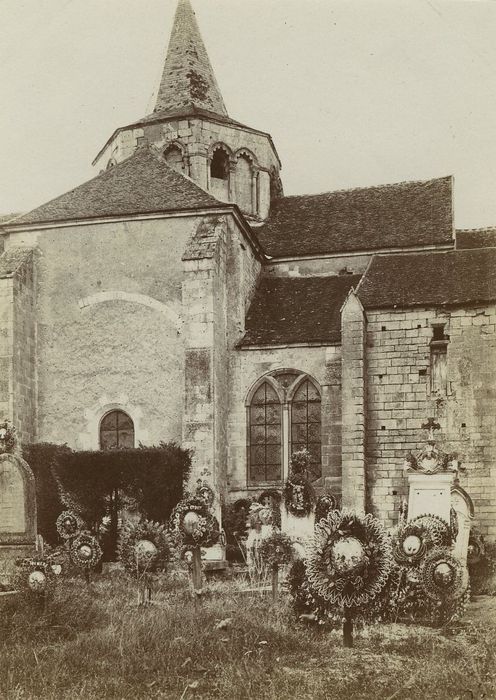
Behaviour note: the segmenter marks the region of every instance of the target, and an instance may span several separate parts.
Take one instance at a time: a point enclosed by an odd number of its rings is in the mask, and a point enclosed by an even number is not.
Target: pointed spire
[[[177,7],[160,85],[154,112],[179,109],[192,106],[208,110],[219,114],[228,115],[204,45],[190,0],[179,0]]]

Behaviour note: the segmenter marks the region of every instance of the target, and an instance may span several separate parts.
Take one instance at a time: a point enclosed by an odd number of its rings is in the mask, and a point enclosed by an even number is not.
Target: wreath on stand
[[[214,544],[219,540],[220,534],[220,530],[218,521],[210,512],[209,506],[204,499],[193,496],[184,499],[177,504],[170,517],[170,528],[171,532],[180,544],[188,545],[194,547],[208,547]]]
[[[17,569],[14,578],[14,588],[32,597],[39,602],[44,602],[45,608],[49,597],[53,594],[55,587],[56,577],[52,567],[53,564],[49,557],[40,557],[26,558],[17,563]]]
[[[56,528],[59,535],[63,540],[69,540],[78,536],[83,529],[83,522],[79,516],[71,511],[64,511],[57,517],[56,524]]]
[[[119,558],[127,572],[139,578],[143,575],[166,571],[168,563],[172,557],[172,546],[166,526],[152,521],[145,520],[137,523],[129,521],[125,523],[120,532],[117,549]]]
[[[102,556],[102,551],[98,542],[95,537],[88,532],[81,532],[71,541],[69,553],[72,562],[76,566],[84,570],[88,578],[89,571],[97,566]]]
[[[126,522],[120,532],[117,547],[118,556],[128,574],[134,576],[139,584],[138,595],[138,605],[149,605],[151,601],[153,575],[166,570],[168,562],[172,559],[173,553],[170,537],[166,526],[152,521],[144,520],[136,523],[131,521]]]
[[[315,498],[315,494],[311,484],[307,476],[308,469],[310,462],[310,453],[305,449],[293,453],[290,466],[290,475],[285,484],[284,495],[285,506],[287,511],[296,517],[306,517],[311,513]]]
[[[192,566],[193,590],[198,597],[202,592],[202,574],[201,547],[208,547],[214,545],[220,539],[220,528],[217,519],[211,514],[209,506],[205,499],[197,496],[189,496],[178,503],[170,516],[170,529],[176,545],[184,554],[190,550],[192,554]]]
[[[316,524],[313,542],[310,547],[307,562],[307,576],[312,589],[331,605],[338,605],[345,608],[358,607],[368,604],[384,587],[393,564],[390,540],[388,535],[380,522],[370,514],[362,517],[347,511],[330,511],[326,518]]]
[[[315,525],[314,537],[309,547],[306,562],[298,562],[297,568],[293,567],[290,582],[296,603],[302,607],[314,607],[310,618],[323,622],[329,619],[334,622],[340,617],[344,617],[343,640],[345,646],[353,646],[353,622],[355,618],[367,615],[367,610],[386,586],[393,567],[393,559],[390,538],[380,522],[371,515],[360,516],[352,512],[333,510]]]
[[[260,542],[258,549],[258,553],[260,558],[266,566],[272,569],[276,569],[290,563],[294,557],[294,552],[292,540],[287,534],[280,532],[275,532]]]

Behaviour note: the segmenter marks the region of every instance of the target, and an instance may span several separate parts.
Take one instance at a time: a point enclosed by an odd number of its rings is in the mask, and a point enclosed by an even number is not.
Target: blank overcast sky
[[[496,224],[496,1],[490,0],[192,0],[229,114],[246,124],[271,133],[283,164],[282,176],[286,194],[307,193],[448,175],[455,175],[455,215],[458,228]],[[159,79],[177,0],[0,0],[0,213],[24,211],[58,195],[92,177],[91,161],[115,128],[126,124],[152,111],[151,97]]]

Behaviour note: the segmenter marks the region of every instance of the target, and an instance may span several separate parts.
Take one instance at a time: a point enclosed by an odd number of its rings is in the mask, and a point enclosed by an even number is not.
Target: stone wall
[[[272,169],[279,171],[280,165],[277,155],[267,134],[254,130],[204,119],[189,117],[122,129],[115,135],[98,156],[94,163],[97,173],[107,168],[110,163],[118,163],[132,155],[137,147],[143,143],[152,144],[164,152],[173,143],[183,154],[183,166],[180,170],[188,175],[199,185],[224,200],[238,203],[241,209],[251,214],[257,214],[264,218],[268,215],[270,204],[270,173]],[[224,198],[220,192],[218,183],[210,179],[210,162],[217,144],[223,144],[229,157],[229,170],[227,194]],[[247,206],[251,199],[252,207]]]
[[[248,393],[255,383],[264,375],[275,370],[288,369],[308,374],[315,379],[321,388],[322,410],[322,457],[323,475],[326,482],[335,492],[340,490],[341,462],[341,355],[339,347],[289,347],[283,348],[234,351],[230,357],[231,377],[229,389],[228,461],[228,475],[229,499],[234,500],[252,491],[261,491],[261,486],[247,486],[247,421],[246,402]]]
[[[191,238],[183,258],[185,274],[182,288],[184,315],[184,331],[186,360],[185,369],[186,398],[183,437],[184,446],[193,449],[193,480],[205,474],[218,493],[225,493],[227,476],[228,424],[229,403],[226,399],[231,383],[229,356],[244,330],[244,318],[256,285],[261,265],[230,217],[219,217],[208,222]]]
[[[475,307],[470,309],[453,309],[439,310],[427,309],[367,311],[367,390],[368,394],[367,461],[368,506],[388,525],[396,524],[400,499],[407,496],[407,483],[401,469],[406,451],[420,449],[425,443],[426,434],[420,427],[431,415],[442,425],[437,435],[440,447],[446,451],[459,453],[462,463],[460,486],[466,490],[474,502],[476,524],[485,536],[496,540],[496,381],[494,369],[496,365],[496,312],[494,308]],[[431,389],[431,356],[432,325],[445,323],[445,333],[450,337],[447,346],[447,386],[444,392]]]
[[[9,419],[16,427],[19,441],[29,442],[35,439],[36,431],[36,376],[35,372],[36,350],[35,345],[36,333],[34,275],[33,257],[31,251],[17,251],[13,249],[5,252],[2,259],[5,268],[0,278],[0,416]]]
[[[351,291],[342,309],[341,321],[342,325],[342,482],[343,506],[361,512],[365,511],[366,484],[365,465],[366,421],[366,392],[367,388],[366,375],[366,319],[362,305],[355,293]]]

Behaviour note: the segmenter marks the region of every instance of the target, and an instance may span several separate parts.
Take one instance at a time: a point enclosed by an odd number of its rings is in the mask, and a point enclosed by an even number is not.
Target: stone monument
[[[459,464],[458,458],[454,455],[446,453],[438,448],[434,436],[434,431],[440,429],[440,425],[431,418],[421,427],[428,432],[427,446],[416,455],[408,453],[405,459],[404,466],[407,475],[409,486],[409,495],[407,513],[407,519],[411,520],[421,515],[437,515],[451,525],[453,517],[457,520],[455,541],[453,549],[455,555],[465,563],[467,558],[468,542],[473,514],[473,508],[469,496],[458,486],[457,475]]]
[[[409,485],[408,518],[410,521],[420,515],[429,514],[436,515],[444,519],[448,523],[450,522],[451,502],[451,491],[457,471],[458,463],[453,458],[436,447],[436,442],[434,438],[434,430],[439,430],[441,426],[430,417],[428,422],[422,425],[423,429],[428,430],[428,438],[426,447],[415,456],[411,452],[406,456],[404,467],[406,471]]]
[[[28,465],[19,455],[16,448],[15,430],[8,422],[2,422],[0,426],[0,583],[6,583],[15,564],[16,559],[31,556],[36,549],[36,497],[34,476]]]

